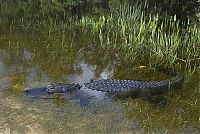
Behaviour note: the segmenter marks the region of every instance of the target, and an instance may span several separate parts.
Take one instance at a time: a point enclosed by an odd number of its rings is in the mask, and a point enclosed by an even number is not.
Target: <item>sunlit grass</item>
[[[116,13],[112,13],[107,16],[101,16],[97,19],[89,16],[83,17],[80,21],[80,25],[85,29],[87,28],[91,30],[92,33],[98,35],[100,43],[104,48],[111,48],[119,50],[119,53],[124,53],[126,58],[130,58],[133,60],[138,57],[147,57],[147,62],[151,63],[164,64],[169,66],[173,66],[178,63],[182,63],[186,69],[194,69],[193,66],[199,67],[198,63],[200,59],[200,46],[199,48],[200,40],[199,36],[200,34],[200,27],[196,24],[193,25],[189,24],[189,19],[186,28],[180,27],[180,22],[176,19],[176,15],[169,18],[165,18],[164,20],[160,20],[158,14],[157,16],[153,15],[146,16],[138,7],[132,7],[125,5],[121,5]]]

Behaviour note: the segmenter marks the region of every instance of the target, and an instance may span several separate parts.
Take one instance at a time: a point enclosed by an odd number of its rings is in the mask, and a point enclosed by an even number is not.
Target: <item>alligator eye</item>
[[[90,83],[94,82],[93,78],[92,80],[91,78]]]

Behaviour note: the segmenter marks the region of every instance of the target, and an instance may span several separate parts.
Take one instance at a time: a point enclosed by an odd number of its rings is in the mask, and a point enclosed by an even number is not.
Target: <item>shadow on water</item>
[[[74,34],[66,33],[64,40],[57,35],[52,35],[51,41],[39,35],[25,35],[17,33],[10,33],[0,40],[0,80],[1,78],[0,100],[1,104],[0,111],[6,115],[0,114],[0,131],[8,131],[20,133],[24,132],[41,133],[51,133],[58,132],[62,133],[71,132],[102,132],[106,133],[111,132],[121,133],[129,132],[142,133],[146,132],[169,133],[178,132],[182,133],[193,132],[198,132],[200,124],[200,102],[198,99],[200,96],[200,83],[199,72],[187,76],[184,88],[180,90],[171,91],[155,99],[165,102],[163,105],[153,105],[139,98],[128,98],[124,99],[116,98],[103,92],[91,90],[83,88],[76,92],[53,95],[45,93],[45,86],[52,82],[56,82],[77,83],[82,84],[88,82],[92,79],[99,79],[108,78],[123,79],[150,80],[157,81],[171,77],[164,73],[155,71],[141,66],[140,62],[136,63],[128,63],[121,57],[111,50],[106,51],[84,36],[80,33]],[[35,89],[23,91],[26,88],[35,88]],[[44,98],[56,98],[54,99],[42,99]],[[26,97],[21,94],[22,90]]]

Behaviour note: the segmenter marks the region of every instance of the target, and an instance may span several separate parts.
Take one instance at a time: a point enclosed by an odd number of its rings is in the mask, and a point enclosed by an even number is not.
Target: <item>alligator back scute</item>
[[[115,92],[119,93],[120,92],[126,92],[130,90],[131,89],[132,91],[135,90],[139,89],[139,87],[142,83],[142,81],[125,80],[121,80],[105,79],[107,80],[103,79],[105,80],[95,80],[89,83],[86,83],[85,86],[86,87],[90,89],[99,91],[108,92],[113,92],[111,93]]]
[[[117,93],[127,93],[127,92],[139,94],[143,94],[146,92],[150,92],[153,94],[158,94],[167,91],[167,89],[181,85],[181,84],[183,80],[183,75],[179,74],[175,75],[177,76],[170,78],[172,79],[163,80],[158,82],[152,81],[144,81],[126,80],[118,80],[108,79],[98,80],[94,80],[89,83],[86,83],[85,86],[86,87],[93,90],[96,90],[104,92]]]

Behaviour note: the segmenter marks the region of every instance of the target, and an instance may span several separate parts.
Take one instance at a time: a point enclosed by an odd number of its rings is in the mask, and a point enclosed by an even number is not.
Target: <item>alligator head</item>
[[[78,84],[72,83],[73,84],[59,83],[54,83],[49,85],[48,85],[46,90],[45,91],[49,93],[58,93],[71,92],[77,90],[78,90],[83,86]]]

